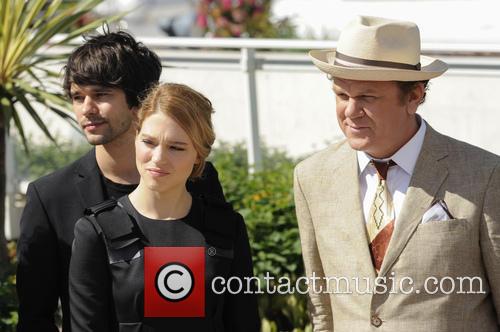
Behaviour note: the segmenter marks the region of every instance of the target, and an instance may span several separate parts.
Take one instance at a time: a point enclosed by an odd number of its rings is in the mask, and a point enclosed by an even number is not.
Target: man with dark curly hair
[[[158,56],[126,32],[120,31],[92,36],[72,52],[64,69],[64,90],[70,99],[78,122],[87,140],[94,148],[81,158],[69,165],[31,183],[28,188],[26,205],[21,220],[21,234],[18,244],[17,288],[19,300],[19,316],[18,331],[58,331],[54,317],[60,299],[63,315],[63,332],[70,332],[70,323],[68,291],[68,275],[74,224],[82,216],[86,208],[110,198],[118,198],[131,192],[139,181],[139,174],[136,168],[134,143],[136,131],[134,124],[141,100],[149,89],[159,81],[162,68]],[[190,184],[188,189],[195,193],[203,193],[220,199],[224,197],[216,172],[211,164],[207,164],[201,180]]]

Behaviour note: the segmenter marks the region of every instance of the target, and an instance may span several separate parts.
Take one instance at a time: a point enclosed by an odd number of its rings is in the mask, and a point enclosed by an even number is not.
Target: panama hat
[[[415,81],[428,80],[444,73],[448,67],[443,61],[426,56],[420,55],[420,35],[418,27],[414,23],[383,18],[364,16],[358,16],[345,27],[342,31],[335,50],[313,50],[309,52],[313,62],[320,70],[335,78],[339,78],[355,80],[380,81]]]

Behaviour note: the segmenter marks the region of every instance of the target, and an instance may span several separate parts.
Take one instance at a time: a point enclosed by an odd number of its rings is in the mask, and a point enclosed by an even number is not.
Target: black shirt
[[[181,243],[185,246],[190,246],[204,245],[204,240],[200,242],[197,236],[191,237],[190,232],[186,232],[186,225],[201,231],[201,222],[203,217],[201,209],[201,203],[198,198],[193,198],[192,204],[187,215],[182,218],[173,220],[158,220],[149,218],[141,214],[132,204],[128,196],[119,200],[125,209],[135,220],[148,242],[148,246],[176,246]]]
[[[107,178],[101,174],[104,195],[105,195],[106,199],[117,199],[123,196],[130,194],[136,188],[138,184],[124,184],[116,183]]]

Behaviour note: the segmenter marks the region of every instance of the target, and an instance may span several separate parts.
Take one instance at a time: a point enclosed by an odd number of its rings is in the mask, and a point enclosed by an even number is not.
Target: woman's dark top
[[[88,217],[80,218],[75,227],[75,238],[70,268],[70,304],[73,332],[88,331],[98,332],[119,331],[194,331],[213,332],[248,331],[256,332],[261,329],[255,294],[215,294],[212,290],[212,280],[218,276],[223,276],[226,280],[232,276],[240,277],[245,285],[245,278],[253,275],[249,243],[243,218],[224,203],[215,203],[202,198],[194,198],[191,208],[187,216],[178,220],[153,220],[142,215],[133,207],[127,195],[118,200],[132,219],[141,240],[129,244],[126,239],[123,246],[117,250],[106,249],[102,228]],[[192,317],[180,318],[164,317],[144,318],[144,252],[143,247],[205,247],[205,318]],[[124,218],[114,212],[112,218]]]

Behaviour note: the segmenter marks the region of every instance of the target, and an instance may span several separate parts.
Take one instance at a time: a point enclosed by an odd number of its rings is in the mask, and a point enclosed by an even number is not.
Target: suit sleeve
[[[237,294],[225,293],[224,309],[223,318],[225,331],[244,332],[260,332],[260,320],[258,311],[257,298],[255,292],[248,294],[244,294],[245,287],[242,292]],[[245,224],[243,218],[238,213],[238,222],[236,232],[233,262],[231,268],[231,276],[235,276],[241,279],[245,285],[245,279],[253,277],[253,267],[250,246]]]
[[[295,168],[294,177],[294,196],[296,208],[296,212],[299,228],[305,270],[307,279],[311,281],[314,273],[315,285],[309,282],[309,292],[308,303],[314,332],[332,332],[334,329],[330,302],[328,294],[317,291],[321,289],[326,290],[326,285],[322,265],[317,246],[314,227],[306,198],[302,190],[299,173],[299,166]]]
[[[58,332],[54,319],[54,315],[57,309],[61,282],[59,276],[60,267],[58,249],[58,243],[56,234],[49,222],[49,219],[35,186],[32,182],[28,187],[25,207],[20,222],[21,231],[17,249],[18,260],[17,271],[17,291],[19,303],[19,319],[17,328],[18,332],[38,331],[43,332]]]
[[[500,166],[498,164],[491,177],[485,196],[483,210],[483,219],[481,225],[481,246],[482,254],[486,269],[487,275],[491,290],[494,306],[495,304],[497,323],[500,329]]]
[[[187,188],[190,192],[196,196],[203,195],[222,201],[225,201],[223,190],[218,177],[218,173],[212,163],[206,162],[204,170],[201,178],[193,181],[188,181]]]
[[[70,308],[72,332],[106,332],[114,330],[111,290],[111,281],[108,264],[106,249],[103,241],[92,224],[88,219],[82,218],[76,223],[74,232],[75,236],[69,273]]]

